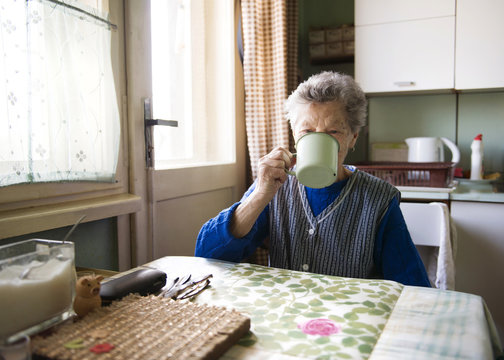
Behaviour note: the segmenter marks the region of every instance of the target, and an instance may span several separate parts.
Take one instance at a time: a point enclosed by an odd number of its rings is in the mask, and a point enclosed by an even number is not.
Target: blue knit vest
[[[335,201],[315,218],[308,202],[304,186],[300,185],[295,176],[289,176],[270,203],[270,266],[337,276],[360,278],[370,278],[375,276],[373,253],[375,240],[380,222],[387,210],[390,202],[395,197],[399,197],[400,193],[396,188],[382,180],[356,169]]]

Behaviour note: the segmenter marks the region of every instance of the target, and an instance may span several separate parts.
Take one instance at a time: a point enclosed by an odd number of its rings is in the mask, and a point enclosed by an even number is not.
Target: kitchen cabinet
[[[386,93],[437,90],[459,90],[504,88],[504,44],[501,40],[504,35],[504,22],[500,21],[504,10],[504,2],[500,0],[441,0],[437,1],[365,0],[355,0],[355,77],[366,93]]]
[[[455,0],[410,0],[406,1],[402,0],[355,0],[355,25],[368,25],[388,23],[433,18],[443,16],[453,16],[455,13]]]
[[[482,296],[487,304],[499,330],[501,338],[504,340],[504,292],[504,270],[503,266],[504,252],[504,203],[496,203],[461,201],[451,201],[451,216],[455,225],[457,234],[457,251],[455,264],[456,270],[456,290]]]
[[[456,54],[455,89],[479,89],[500,88],[504,87],[504,43],[502,39],[504,35],[504,23],[502,19],[504,12],[504,0],[457,0],[456,33]]]
[[[454,87],[455,34],[455,0],[427,1],[418,0],[405,2],[400,0],[355,0],[355,77],[366,93],[383,92],[414,91],[437,89],[450,89]]]

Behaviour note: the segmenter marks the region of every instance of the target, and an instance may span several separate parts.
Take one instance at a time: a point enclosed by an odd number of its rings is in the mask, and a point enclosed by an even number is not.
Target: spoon
[[[77,226],[86,216],[87,215],[82,215],[67,233],[63,239],[62,242],[65,243],[73,232]],[[29,267],[31,268],[26,269],[21,273],[20,278],[21,279],[25,279],[33,269],[37,268],[45,264],[46,263],[42,263],[40,264],[35,266]]]
[[[86,216],[87,215],[82,215],[73,226],[66,235],[63,239],[62,242],[65,243],[68,239],[75,229],[79,224]]]

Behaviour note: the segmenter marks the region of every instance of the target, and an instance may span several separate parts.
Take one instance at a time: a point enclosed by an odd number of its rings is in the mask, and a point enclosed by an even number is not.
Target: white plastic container
[[[471,165],[470,180],[483,180],[483,151],[482,134],[478,134],[473,140],[471,147]]]

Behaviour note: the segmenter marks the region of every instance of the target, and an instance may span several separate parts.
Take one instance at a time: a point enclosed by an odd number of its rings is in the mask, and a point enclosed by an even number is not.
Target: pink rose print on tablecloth
[[[328,319],[321,318],[317,319],[314,319],[302,324],[298,324],[298,328],[302,330],[306,334],[313,335],[328,336],[337,333],[341,331],[341,326],[338,324]]]

